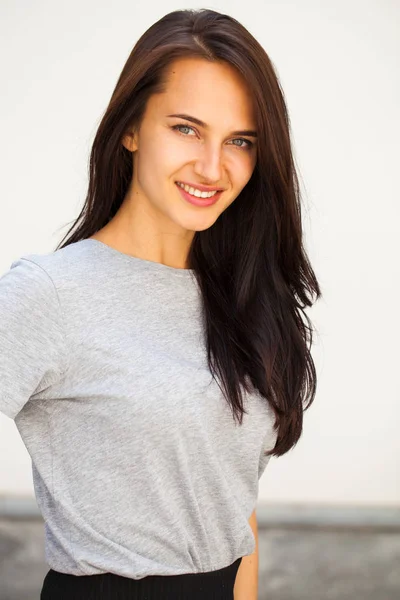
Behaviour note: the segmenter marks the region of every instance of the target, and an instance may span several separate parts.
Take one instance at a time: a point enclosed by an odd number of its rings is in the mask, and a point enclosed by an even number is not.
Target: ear
[[[133,152],[137,150],[138,149],[137,136],[136,132],[133,129],[128,131],[128,133],[123,136],[122,142],[123,146],[131,152]]]

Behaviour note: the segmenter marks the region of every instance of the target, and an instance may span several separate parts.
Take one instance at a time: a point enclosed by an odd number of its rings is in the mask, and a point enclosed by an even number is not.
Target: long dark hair
[[[237,419],[242,423],[244,412],[242,386],[248,392],[257,391],[271,406],[275,415],[276,444],[266,455],[282,455],[296,444],[302,432],[303,412],[314,400],[316,389],[316,373],[311,351],[313,327],[303,308],[312,305],[312,296],[321,297],[319,285],[303,246],[299,184],[291,148],[290,123],[282,89],[271,61],[265,51],[245,27],[232,17],[212,10],[177,10],[166,15],[148,29],[136,43],[124,66],[96,134],[90,156],[88,193],[80,214],[56,249],[90,237],[108,223],[121,206],[132,178],[132,154],[120,143],[128,128],[140,124],[149,95],[163,91],[165,69],[171,61],[181,57],[199,57],[207,60],[228,62],[245,77],[254,101],[258,137],[257,162],[250,180],[235,200],[206,231],[195,232],[188,258],[188,265],[194,270],[203,299],[203,313],[209,367]]]

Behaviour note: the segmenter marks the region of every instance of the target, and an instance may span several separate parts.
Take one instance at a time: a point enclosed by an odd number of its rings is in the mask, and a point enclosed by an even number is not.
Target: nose
[[[222,154],[220,146],[216,144],[204,144],[196,161],[194,170],[197,175],[199,175],[206,183],[215,185],[222,180]]]

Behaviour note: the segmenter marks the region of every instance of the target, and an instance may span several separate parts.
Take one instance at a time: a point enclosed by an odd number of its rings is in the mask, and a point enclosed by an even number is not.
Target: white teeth
[[[207,198],[214,196],[217,192],[216,191],[208,192],[203,192],[195,188],[191,187],[190,187],[179,182],[177,182],[178,185],[187,192],[192,195],[196,197]]]

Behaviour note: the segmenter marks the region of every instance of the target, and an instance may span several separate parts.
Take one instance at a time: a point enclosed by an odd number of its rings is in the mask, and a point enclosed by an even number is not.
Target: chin
[[[188,230],[196,232],[199,231],[203,231],[210,228],[216,221],[219,215],[208,215],[208,219],[205,215],[201,219],[201,217],[191,219],[184,222],[180,222],[181,226]]]

